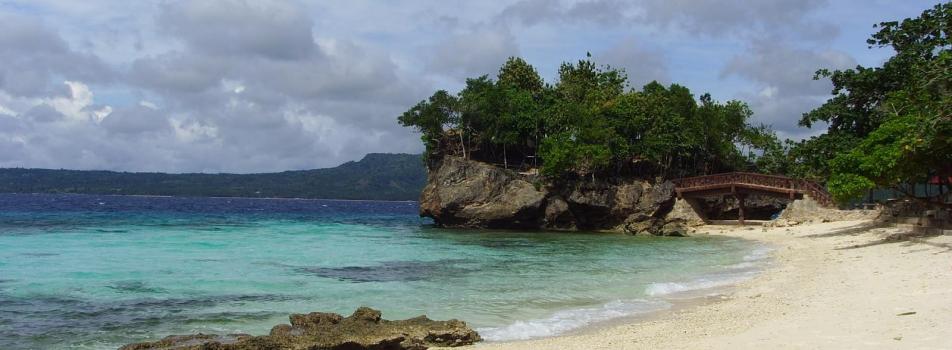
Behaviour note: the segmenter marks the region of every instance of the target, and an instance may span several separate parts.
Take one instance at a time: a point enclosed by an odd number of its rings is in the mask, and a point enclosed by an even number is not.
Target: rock
[[[635,178],[581,179],[554,184],[543,184],[537,175],[517,173],[494,165],[447,155],[430,163],[428,181],[420,197],[420,215],[432,218],[438,226],[449,227],[579,230],[613,230],[634,233],[646,230],[658,235],[664,223],[663,219],[674,206],[674,185],[670,182],[654,183],[648,180]],[[630,218],[653,217],[647,224]]]
[[[696,203],[692,203],[693,199],[677,199],[670,213],[664,218],[669,221],[680,220],[687,226],[692,227],[701,226],[705,224],[704,218],[699,215],[697,210],[695,209]]]
[[[544,226],[548,228],[561,229],[575,229],[575,219],[569,208],[567,202],[559,196],[555,196],[548,199],[544,213],[545,217]]]
[[[639,203],[638,208],[641,212],[650,213],[649,215],[656,217],[664,217],[672,210],[675,203],[675,186],[671,181],[666,181],[655,186],[651,187],[644,197]]]
[[[542,207],[546,194],[530,182],[516,173],[488,164],[447,156],[440,162],[438,167],[429,171],[428,182],[421,193],[420,206],[420,215],[433,218],[437,225],[449,227],[520,228],[531,227],[539,227],[543,220]]]
[[[343,317],[338,314],[317,312],[306,314],[296,314],[289,316],[290,323],[274,326],[268,336],[252,336],[243,334],[223,336],[208,334],[202,334],[183,336],[170,336],[156,342],[135,343],[124,346],[119,350],[248,350],[315,349],[356,350],[365,349],[422,350],[431,347],[452,347],[472,344],[481,340],[479,334],[460,320],[434,321],[422,316],[406,320],[390,321],[382,319],[380,311],[365,307],[360,307],[350,317]]]
[[[199,333],[194,335],[174,335],[166,337],[159,341],[148,343],[138,343],[126,345],[120,348],[120,350],[141,350],[164,349],[213,349],[217,347],[225,346],[234,344],[238,342],[252,338],[252,336],[247,334],[232,334],[223,336],[214,334],[203,334]]]
[[[801,223],[822,222],[827,222],[849,220],[856,220],[873,219],[880,216],[880,210],[840,210],[833,208],[827,208],[822,206],[817,202],[806,195],[804,198],[793,201],[783,210],[770,226],[790,226],[797,225]]]
[[[668,221],[662,226],[660,231],[660,235],[667,236],[680,237],[684,237],[688,236],[688,231],[687,226],[685,221],[681,220],[674,220],[672,221]]]
[[[635,235],[638,234],[646,234],[657,235],[664,223],[660,219],[643,214],[635,214],[630,216],[624,225],[624,232]]]

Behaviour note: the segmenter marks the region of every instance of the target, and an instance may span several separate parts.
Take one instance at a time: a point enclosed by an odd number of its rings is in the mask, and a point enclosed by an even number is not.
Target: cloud
[[[667,28],[677,28],[692,33],[712,37],[733,34],[745,37],[765,37],[792,36],[810,39],[826,40],[837,35],[837,28],[829,21],[815,19],[810,16],[827,4],[827,0],[804,0],[800,1],[772,0],[747,1],[737,0],[707,1],[682,0],[647,0],[642,2],[640,20]]]
[[[594,55],[597,62],[610,65],[617,68],[624,68],[627,73],[629,84],[634,88],[639,88],[648,83],[656,80],[666,84],[671,82],[665,57],[660,52],[643,48],[635,39],[626,39],[602,53]]]
[[[800,138],[816,134],[817,130],[803,129],[796,124],[803,113],[817,107],[827,99],[833,85],[827,80],[812,80],[814,74],[819,68],[840,69],[854,67],[857,63],[848,53],[831,49],[810,49],[798,48],[774,42],[760,41],[751,45],[746,52],[732,57],[721,72],[721,77],[739,77],[754,83],[749,90],[742,92],[739,97],[750,103],[758,122],[772,125],[782,137]]]
[[[232,164],[218,164],[220,168],[238,171],[298,169],[333,165],[385,146],[385,142],[394,142],[396,151],[419,151],[417,138],[392,121],[429,86],[399,73],[396,65],[387,54],[346,40],[336,39],[317,39],[311,35],[311,21],[305,17],[301,6],[276,2],[248,3],[241,1],[224,1],[213,5],[186,3],[177,3],[166,8],[158,20],[172,28],[167,34],[188,44],[180,50],[141,58],[133,62],[129,75],[131,81],[157,95],[162,107],[177,118],[171,122],[183,142],[202,139],[204,152],[219,152],[217,159],[226,162],[220,153],[243,155]],[[360,148],[342,148],[343,138],[365,140]],[[373,139],[373,135],[392,135],[392,139]],[[240,35],[245,31],[256,32],[251,38]],[[199,158],[188,162],[208,162]],[[193,29],[206,28],[197,34]]]
[[[37,21],[17,15],[0,12],[0,76],[0,90],[17,97],[38,97],[65,93],[60,83],[64,80],[77,80],[105,82],[112,78],[112,71],[97,57],[75,51],[56,33]]]
[[[794,35],[803,38],[824,40],[837,34],[837,27],[829,21],[819,20],[810,16],[827,4],[828,0],[808,0],[798,1],[776,0],[747,1],[739,0],[706,1],[688,0],[648,0],[640,1],[598,0],[565,1],[559,0],[520,0],[506,7],[496,15],[493,21],[510,25],[536,26],[544,24],[587,23],[601,26],[626,27],[649,25],[662,31],[677,30],[708,37],[720,37],[728,34],[749,37]]]
[[[158,35],[178,44],[159,52],[147,51],[128,60],[123,69],[110,69],[95,56],[72,51],[66,41],[34,20],[18,17],[0,24],[12,30],[0,31],[0,57],[29,56],[11,70],[0,67],[2,82],[17,82],[0,86],[0,105],[9,125],[0,132],[2,166],[31,166],[63,168],[186,171],[274,171],[332,166],[376,151],[419,152],[418,136],[394,123],[395,116],[431,88],[428,82],[400,70],[388,52],[340,38],[317,38],[312,32],[314,23],[306,7],[296,2],[223,0],[219,1],[180,1],[163,3],[155,20]],[[103,104],[93,90],[117,84],[123,98]],[[26,147],[27,152],[8,154]]]
[[[466,32],[450,36],[432,48],[428,68],[432,72],[454,77],[461,80],[467,77],[474,77],[487,74],[494,75],[509,56],[519,56],[519,50],[512,34],[505,27],[493,27],[483,26]]]
[[[851,65],[855,56],[867,64],[879,58],[865,50],[866,31],[841,31],[852,38],[839,38],[844,17],[851,27],[893,18],[899,5],[863,2],[848,5],[820,0],[791,1],[585,0],[505,0],[498,2],[323,3],[274,0],[67,1],[0,1],[0,149],[0,166],[157,171],[257,172],[323,167],[361,158],[367,152],[422,152],[419,136],[395,123],[396,116],[438,88],[456,90],[464,78],[495,73],[508,56],[523,55],[551,82],[561,62],[592,52],[597,62],[627,69],[634,88],[650,80],[681,83],[696,91],[709,91],[720,98],[735,97],[751,103],[757,120],[775,124],[785,136],[816,132],[795,127],[796,118],[825,99],[830,83],[810,80],[815,68]]]
[[[548,22],[577,23],[597,23],[603,25],[616,25],[621,24],[630,17],[632,9],[631,4],[624,1],[610,0],[592,0],[576,2],[571,4],[566,4],[558,0],[522,0],[505,8],[496,16],[495,21],[510,24],[519,24],[530,26]]]
[[[46,103],[33,107],[22,114],[21,117],[34,122],[41,123],[55,122],[63,120],[67,117]]]
[[[109,134],[130,135],[140,136],[144,133],[166,133],[172,131],[172,125],[166,115],[156,108],[140,105],[127,107],[117,108],[103,118],[100,124]]]
[[[157,20],[159,26],[169,33],[185,42],[190,50],[216,55],[252,55],[275,59],[296,59],[306,57],[317,52],[311,33],[313,22],[307,15],[304,6],[295,2],[268,0],[221,0],[219,1],[183,1],[171,2],[163,6]]]
[[[745,53],[732,57],[721,72],[722,77],[737,76],[777,89],[777,93],[782,95],[805,96],[823,95],[829,93],[832,87],[828,81],[811,79],[816,71],[821,68],[840,69],[854,67],[858,64],[850,55],[844,52],[831,49],[812,50],[792,47],[774,42],[761,41],[754,43]]]

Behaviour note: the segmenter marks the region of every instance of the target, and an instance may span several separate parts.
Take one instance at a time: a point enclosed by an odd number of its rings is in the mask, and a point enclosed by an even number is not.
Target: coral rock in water
[[[268,336],[253,336],[241,334],[223,336],[202,334],[183,336],[170,336],[156,342],[135,343],[124,346],[119,350],[286,350],[323,349],[346,350],[374,349],[387,350],[422,350],[432,346],[449,347],[473,344],[481,340],[480,336],[464,322],[456,320],[442,321],[433,321],[424,316],[403,320],[390,321],[382,319],[380,311],[365,307],[360,307],[350,317],[343,317],[339,314],[316,312],[305,314],[294,314],[290,316],[290,325],[285,324],[274,326]]]

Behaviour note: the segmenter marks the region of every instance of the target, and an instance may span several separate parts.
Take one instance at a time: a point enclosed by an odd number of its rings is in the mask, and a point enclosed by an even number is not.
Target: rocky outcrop
[[[433,217],[439,225],[451,227],[522,228],[537,227],[541,222],[546,193],[529,179],[512,172],[484,163],[464,160],[457,157],[447,156],[440,162],[440,166],[430,170],[428,181],[421,194],[420,206],[421,216]]]
[[[665,219],[675,204],[674,185],[670,182],[656,182],[635,178],[572,181],[556,184],[546,183],[538,175],[522,174],[493,165],[452,156],[446,156],[431,165],[427,183],[420,197],[420,215],[433,218],[436,224],[443,227],[573,230],[602,230],[623,231],[631,234],[682,235],[686,232],[680,219]]]
[[[683,222],[687,226],[694,227],[704,225],[706,218],[698,213],[704,213],[698,208],[699,205],[697,200],[689,198],[685,198],[681,199],[677,199],[671,212],[667,215],[666,220],[675,221],[675,220]]]
[[[803,223],[811,223],[841,221],[856,220],[871,220],[876,218],[881,214],[881,209],[869,210],[841,210],[824,206],[808,196],[804,196],[804,198],[793,201],[780,213],[776,220],[770,222],[765,226],[774,227],[779,227],[794,226]]]
[[[361,306],[349,318],[333,313],[314,312],[307,314],[294,314],[290,316],[290,323],[274,326],[268,336],[253,336],[242,334],[224,336],[203,334],[184,336],[170,336],[155,342],[137,343],[124,346],[119,350],[264,350],[297,349],[359,350],[363,349],[412,350],[422,350],[431,347],[452,347],[472,344],[481,340],[480,336],[463,322],[458,320],[434,321],[422,316],[405,320],[393,321],[383,320],[379,311]]]

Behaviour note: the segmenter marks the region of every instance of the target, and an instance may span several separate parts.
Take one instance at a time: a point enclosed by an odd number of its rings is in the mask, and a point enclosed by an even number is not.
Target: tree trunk
[[[506,145],[507,144],[503,143],[504,159],[504,168],[507,169],[508,169],[508,161]]]
[[[462,152],[463,158],[465,159],[467,158],[466,154],[465,141],[464,141],[462,129],[461,129],[459,133],[460,139],[460,144]]]

